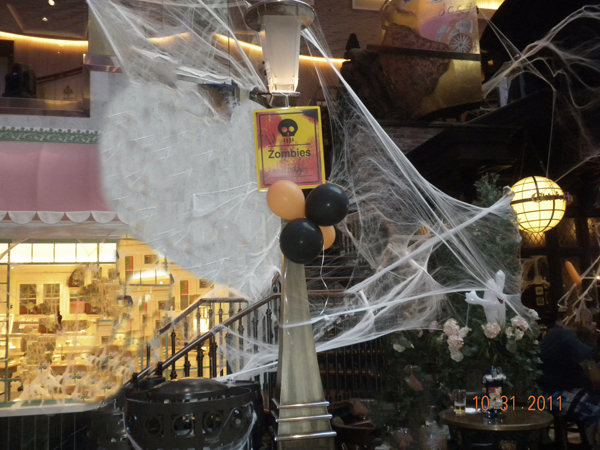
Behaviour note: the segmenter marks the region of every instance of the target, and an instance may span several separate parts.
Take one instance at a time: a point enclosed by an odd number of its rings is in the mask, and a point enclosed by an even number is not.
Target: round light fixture
[[[48,4],[52,6],[56,5],[55,4],[55,1],[53,0],[48,0]]]
[[[531,233],[541,233],[549,230],[555,226],[563,217],[566,206],[565,196],[563,192],[557,184],[551,180],[543,177],[536,176],[523,179],[517,182],[512,188],[514,195],[511,205],[516,213],[520,228]]]

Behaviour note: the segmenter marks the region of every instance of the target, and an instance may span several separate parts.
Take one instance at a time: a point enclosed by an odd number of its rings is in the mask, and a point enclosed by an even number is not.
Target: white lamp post
[[[296,0],[268,0],[256,4],[249,8],[245,15],[245,22],[252,29],[259,33],[266,69],[269,92],[275,95],[289,96],[295,94],[298,82],[300,39],[300,31],[311,24],[314,20],[316,15],[314,9],[306,3]]]
[[[284,257],[282,269],[282,291],[279,334],[279,354],[276,395],[272,400],[276,409],[271,409],[277,423],[277,434],[275,438],[278,450],[333,450],[335,432],[331,431],[330,416],[327,410],[328,403],[324,398],[311,322],[304,265],[295,263]],[[268,0],[256,4],[247,10],[245,17],[246,25],[259,32],[267,73],[270,94],[283,96],[287,99],[295,94],[298,81],[300,41],[300,30],[311,24],[316,16],[313,8],[307,4],[296,0]]]

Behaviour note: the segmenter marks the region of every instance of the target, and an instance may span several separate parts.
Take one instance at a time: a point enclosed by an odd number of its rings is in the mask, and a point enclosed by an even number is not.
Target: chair
[[[585,450],[592,449],[588,441],[585,429],[581,424],[567,421],[563,416],[554,416],[554,440],[556,447],[560,450],[566,450],[570,448],[579,448]],[[581,444],[569,443],[568,438],[568,432],[578,432],[581,439]]]

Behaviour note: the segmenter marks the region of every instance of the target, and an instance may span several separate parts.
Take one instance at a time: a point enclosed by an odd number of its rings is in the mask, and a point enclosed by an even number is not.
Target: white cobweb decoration
[[[249,59],[239,47],[236,35],[251,40],[255,37],[241,22],[246,2],[186,0],[163,2],[116,0],[89,0],[90,7],[107,35],[132,83],[121,99],[111,105],[101,144],[107,190],[120,216],[132,224],[138,236],[182,267],[201,277],[230,284],[256,302],[267,289],[279,263],[278,237],[279,221],[267,209],[264,195],[256,191],[251,111],[259,106],[248,101],[229,102],[227,112],[211,100],[214,90],[180,79],[192,75],[198,83],[233,82],[244,91],[264,91],[259,59]],[[507,314],[529,314],[520,301],[520,272],[495,249],[502,244],[519,242],[508,194],[490,208],[476,207],[449,197],[424,180],[347,85],[347,94],[335,99],[326,94],[328,113],[332,129],[335,157],[330,181],[345,187],[351,199],[351,213],[337,229],[348,237],[371,272],[341,297],[324,297],[320,307],[312,309],[312,319],[318,351],[362,342],[402,329],[427,328],[429,323],[457,314],[446,300],[450,294],[493,291],[496,272],[503,271],[506,277],[502,291],[491,292],[506,305]],[[276,368],[277,346],[258,338],[226,353],[229,364],[237,370],[236,376],[245,377]],[[312,53],[328,57],[317,23],[302,33]],[[325,94],[335,71],[335,84],[345,84],[334,68],[325,75],[315,63]],[[232,339],[245,338],[232,328],[225,330]],[[335,326],[339,331],[333,338],[328,331]],[[466,326],[469,317],[457,317]]]
[[[261,298],[269,287],[281,259],[277,237],[281,221],[268,210],[265,193],[258,191],[254,166],[252,113],[259,105],[248,100],[236,106],[229,117],[222,117],[205,104],[196,86],[190,83],[178,82],[176,90],[154,82],[131,83],[118,99],[110,104],[102,140],[103,168],[106,190],[118,211],[139,237],[184,268],[200,277],[234,287],[250,298]]]

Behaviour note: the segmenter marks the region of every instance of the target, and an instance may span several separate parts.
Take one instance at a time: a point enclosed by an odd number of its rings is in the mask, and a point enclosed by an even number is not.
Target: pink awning
[[[34,222],[47,224],[93,222],[108,223],[116,220],[116,215],[104,199],[101,184],[98,148],[94,145],[66,144],[60,143],[10,142],[0,142],[0,221],[11,221],[20,225]]]

